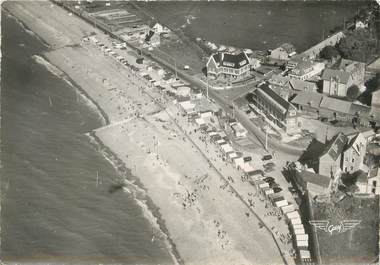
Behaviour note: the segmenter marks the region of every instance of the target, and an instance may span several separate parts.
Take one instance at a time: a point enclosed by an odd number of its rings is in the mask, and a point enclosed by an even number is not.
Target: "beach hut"
[[[243,157],[243,168],[242,166],[243,171],[247,176],[248,174],[248,173],[253,171],[254,169],[250,164],[245,162]]]
[[[260,180],[260,184],[259,182],[258,187],[260,189],[269,188],[269,184],[267,182]]]
[[[217,143],[219,146],[219,147],[228,143],[223,139],[221,139],[217,141]]]
[[[205,125],[205,121],[201,118],[196,118],[195,121],[198,126],[200,126]]]
[[[253,181],[253,182],[256,188],[259,188],[259,185],[265,184],[266,182],[262,180],[257,180]]]
[[[302,222],[300,218],[293,218],[295,219],[290,219],[290,223],[294,228],[294,225],[302,224]]]
[[[184,102],[180,102],[179,105],[181,106],[182,110],[186,112],[188,114],[194,111],[195,105],[189,101],[182,101]]]
[[[293,229],[294,234],[296,235],[300,235],[305,234],[305,231],[303,226],[301,224],[302,227],[301,228]]]
[[[303,229],[304,231],[304,226],[302,224],[298,224],[291,227],[293,227],[293,230],[299,229]]]
[[[280,201],[276,201],[275,204],[275,206],[278,208],[288,205],[288,201],[284,199]]]
[[[239,169],[240,168],[241,170],[244,166],[244,162],[243,157],[239,156],[241,157],[237,157],[233,158],[233,163],[235,167]]]
[[[232,151],[232,152],[227,153],[228,158],[231,162],[233,159],[233,158],[237,157],[237,156],[236,152]]]
[[[297,218],[300,218],[299,212],[295,210],[296,211],[289,212],[285,214],[286,218],[289,220]]]
[[[265,196],[267,196],[271,194],[275,194],[274,193],[273,189],[269,188],[265,189],[264,188],[263,192]]]
[[[304,262],[311,262],[311,255],[309,250],[299,250],[299,255],[300,259]]]
[[[295,208],[293,204],[291,204],[281,207],[281,210],[283,214],[284,214],[295,211]]]
[[[191,91],[190,87],[183,86],[178,88],[177,89],[177,95],[179,95],[185,97],[190,96],[190,89]]]
[[[233,151],[233,149],[231,145],[227,143],[225,144],[220,146],[222,151],[223,151],[224,154],[228,154],[226,153]]]
[[[298,241],[297,239],[296,243],[297,247],[308,247],[308,241],[306,240],[302,240]]]
[[[296,240],[299,241],[308,241],[308,235],[306,234],[296,234],[295,237],[296,235]]]

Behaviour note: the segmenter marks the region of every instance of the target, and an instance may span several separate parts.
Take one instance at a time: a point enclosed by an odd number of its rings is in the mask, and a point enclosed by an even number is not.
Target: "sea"
[[[48,48],[38,37],[3,11],[1,30],[2,37],[1,86],[1,197],[1,235],[0,260],[7,262],[37,264],[173,264],[172,254],[164,237],[157,227],[157,220],[151,215],[152,205],[147,207],[147,200],[134,194],[132,185],[126,189],[111,189],[124,177],[131,177],[120,171],[104,152],[99,152],[99,148],[88,135],[90,131],[103,125],[104,119],[94,105],[78,93],[78,88],[57,70],[47,64],[41,56]],[[255,49],[270,49],[283,42],[291,42],[301,51],[322,38],[323,29],[331,29],[342,23],[345,17],[351,17],[364,2],[317,2],[212,2],[212,4],[200,2],[150,2],[144,6],[162,23],[183,29],[191,37],[200,37],[219,44]]]
[[[157,229],[153,219],[142,200],[138,201],[134,193],[115,188],[123,176],[115,168],[111,160],[107,159],[86,133],[103,125],[105,121],[94,106],[80,95],[75,85],[64,79],[57,70],[45,63],[40,55],[48,49],[39,38],[3,11],[1,25],[2,33],[1,90],[1,157],[2,161],[1,178],[1,247],[0,260],[7,262],[39,264],[173,264],[172,258],[161,234]]]
[[[152,16],[160,22],[172,29],[181,30],[192,39],[201,38],[216,44],[256,50],[266,50],[273,49],[286,42],[293,44],[298,52],[302,52],[329,35],[330,31],[342,26],[344,22],[351,18],[357,13],[359,8],[367,5],[369,1],[301,1],[294,0],[290,1],[176,1],[151,1],[139,3]]]

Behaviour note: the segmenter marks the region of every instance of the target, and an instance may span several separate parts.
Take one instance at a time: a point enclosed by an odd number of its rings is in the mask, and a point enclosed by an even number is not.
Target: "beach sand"
[[[112,58],[104,56],[96,47],[81,45],[81,38],[90,32],[101,33],[75,16],[69,16],[68,12],[56,6],[52,7],[50,2],[22,2],[8,3],[4,6],[8,10],[51,46],[52,50],[43,56],[68,75],[107,116],[109,124],[96,130],[95,134],[99,140],[117,155],[140,181],[149,196],[157,207],[166,227],[168,234],[180,256],[179,263],[192,264],[279,264],[283,263],[278,250],[270,234],[266,230],[258,228],[258,220],[252,217],[248,219],[245,214],[247,207],[231,192],[219,188],[224,183],[209,163],[185,137],[179,128],[174,124],[173,119],[152,100],[151,96],[159,98],[160,94],[149,86],[141,77],[135,74]],[[143,92],[142,88],[148,88],[150,96]]]

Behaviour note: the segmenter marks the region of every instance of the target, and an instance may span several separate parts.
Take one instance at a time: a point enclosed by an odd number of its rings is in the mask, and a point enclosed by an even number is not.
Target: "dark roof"
[[[306,105],[314,108],[318,108],[324,96],[322,94],[310,92],[299,92],[294,99],[290,100],[293,104],[297,104],[302,106],[306,106]]]
[[[352,115],[355,115],[364,116],[368,117],[371,111],[371,108],[369,106],[361,105],[353,103],[350,107],[350,110],[349,110]]]
[[[297,171],[297,172],[304,182],[310,183],[326,188],[328,188],[330,184],[330,177],[317,174],[306,170],[302,170],[301,172]]]
[[[295,108],[293,105],[279,95],[270,88],[268,84],[264,84],[254,91],[254,93],[259,94],[264,94],[268,96],[280,106],[283,108],[283,112],[287,112],[289,109],[290,108]]]
[[[315,159],[315,158],[321,156],[325,148],[325,144],[321,142],[314,138],[313,138],[311,142],[303,154],[300,156],[299,160],[302,164],[306,164],[310,161]]]
[[[221,66],[238,69],[248,64],[249,64],[249,60],[246,54],[247,53],[242,52],[238,54],[237,55],[228,53],[217,53],[212,55],[216,63],[220,66]]]
[[[332,111],[344,113],[350,113],[350,110],[352,103],[347,101],[341,100],[335,98],[327,97],[323,97],[322,102],[321,100],[320,107],[323,108],[328,109]]]
[[[340,132],[331,139],[331,140],[326,146],[321,156],[324,156],[325,154],[329,154],[331,158],[335,161],[339,156],[342,152],[348,140],[346,136],[342,133]]]
[[[323,72],[321,79],[329,81],[331,79],[335,79],[339,80],[340,83],[347,84],[350,78],[351,74],[345,71],[332,69],[325,69]]]
[[[311,82],[295,79],[291,79],[289,83],[291,87],[295,90],[302,91],[313,91],[317,90],[317,88],[316,84]]]

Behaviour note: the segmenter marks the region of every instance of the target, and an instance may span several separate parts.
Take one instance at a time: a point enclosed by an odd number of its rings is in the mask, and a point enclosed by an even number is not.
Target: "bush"
[[[346,33],[346,37],[342,38],[338,44],[337,48],[341,56],[348,59],[365,62],[375,52],[376,44],[374,40],[369,37],[371,37],[369,31],[365,29],[361,29]]]
[[[321,58],[330,60],[339,56],[339,51],[333,46],[326,46],[321,50],[320,55]]]
[[[349,87],[347,91],[347,97],[352,100],[353,100],[359,97],[360,93],[360,90],[358,86],[357,85],[353,85]]]

